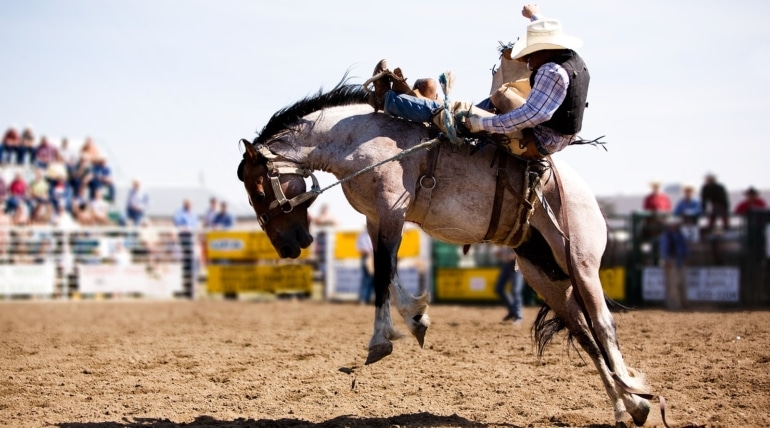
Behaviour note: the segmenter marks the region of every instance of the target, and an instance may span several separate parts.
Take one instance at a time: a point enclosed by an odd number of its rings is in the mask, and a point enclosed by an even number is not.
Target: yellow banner
[[[357,249],[357,241],[360,231],[344,231],[335,233],[335,240],[334,257],[337,259],[356,259],[361,257]],[[401,258],[418,257],[420,253],[420,233],[418,229],[409,229],[404,231],[397,257]]]
[[[437,299],[454,300],[493,301],[499,300],[494,289],[496,280],[499,272],[499,268],[440,268],[436,270],[435,283],[435,293]]]
[[[261,231],[211,231],[206,234],[206,241],[207,257],[211,260],[275,260],[280,258],[268,238],[265,232]],[[310,254],[310,249],[303,249],[299,257],[301,259],[309,258]]]
[[[610,298],[614,300],[622,301],[626,299],[625,286],[625,268],[621,267],[614,267],[612,268],[606,268],[600,270],[599,274],[603,289],[606,295]]]
[[[209,293],[243,293],[260,292],[278,294],[312,293],[312,266],[305,264],[269,265],[247,264],[240,264],[222,265],[214,264],[207,267],[208,274],[207,289]]]

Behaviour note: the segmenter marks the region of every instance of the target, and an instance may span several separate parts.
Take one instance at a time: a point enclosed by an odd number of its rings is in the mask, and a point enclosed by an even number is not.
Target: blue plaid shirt
[[[482,119],[481,124],[485,131],[492,133],[504,134],[522,130],[526,128],[532,128],[536,139],[550,153],[554,153],[563,149],[576,139],[576,135],[568,135],[562,134],[548,127],[539,125],[550,119],[565,99],[569,82],[569,77],[566,69],[556,63],[550,62],[541,66],[536,72],[535,83],[525,103],[518,108],[504,114]]]

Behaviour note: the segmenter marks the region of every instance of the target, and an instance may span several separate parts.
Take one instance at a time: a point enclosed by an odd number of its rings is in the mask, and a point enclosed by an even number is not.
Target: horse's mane
[[[310,95],[290,106],[283,108],[275,113],[255,138],[254,143],[264,144],[283,131],[289,126],[309,114],[326,108],[356,104],[368,103],[369,93],[359,84],[347,84],[347,73],[334,88],[324,93],[322,88],[314,95]]]

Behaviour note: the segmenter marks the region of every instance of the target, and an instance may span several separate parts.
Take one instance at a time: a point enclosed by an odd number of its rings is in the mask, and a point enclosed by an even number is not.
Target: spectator
[[[59,205],[54,208],[53,216],[52,214],[50,221],[51,225],[58,229],[65,231],[71,231],[77,228],[78,225],[73,216],[66,210],[64,206]]]
[[[68,211],[72,211],[72,193],[71,189],[67,184],[64,176],[59,176],[50,186],[49,198],[52,204],[54,213],[58,212],[60,207]]]
[[[139,180],[134,180],[127,197],[126,210],[126,217],[133,226],[140,226],[144,217],[149,205],[149,195],[141,187]]]
[[[690,185],[685,185],[683,189],[684,195],[677,203],[674,210],[674,215],[679,216],[682,222],[681,227],[682,231],[691,243],[699,241],[699,233],[698,220],[702,213],[701,206],[701,202],[694,197],[694,186]]]
[[[327,269],[327,250],[328,234],[333,233],[325,229],[336,226],[337,222],[330,213],[328,204],[323,204],[320,209],[318,215],[311,218],[311,224],[314,228],[314,250],[318,264],[318,269],[320,272],[322,282],[325,282]]]
[[[72,192],[77,195],[81,188],[86,190],[89,189],[89,183],[92,177],[92,173],[91,162],[83,158],[79,158],[72,171],[69,177],[70,183],[70,187],[72,188]]]
[[[213,223],[213,227],[217,229],[231,229],[234,225],[235,221],[231,213],[227,211],[227,203],[224,201],[220,201],[220,209],[214,219]]]
[[[496,255],[501,262],[500,269],[496,282],[495,291],[506,306],[507,313],[502,321],[512,321],[515,326],[519,326],[522,322],[523,318],[522,310],[524,281],[522,275],[516,268],[516,255],[509,247],[497,247]],[[508,283],[511,283],[511,293],[507,292],[506,287]]]
[[[91,195],[93,197],[95,190],[98,188],[102,189],[105,199],[111,202],[114,200],[114,187],[111,170],[107,164],[106,158],[102,157],[96,157],[93,162],[91,171],[92,175],[89,184]]]
[[[198,218],[192,211],[191,201],[189,199],[185,199],[181,208],[176,211],[173,216],[173,223],[177,228],[188,231],[195,231],[198,227]]]
[[[16,162],[17,150],[20,144],[20,136],[16,127],[12,124],[5,133],[2,141],[0,144],[0,165],[11,164]]]
[[[97,188],[93,197],[90,201],[89,208],[92,222],[97,225],[107,225],[110,223],[109,216],[109,204],[103,194],[103,190],[101,188]]]
[[[203,228],[210,229],[214,228],[214,220],[218,213],[218,202],[215,197],[211,197],[209,201],[209,206],[203,217]]]
[[[330,213],[328,204],[323,204],[320,208],[318,215],[311,219],[311,223],[316,226],[323,227],[325,226],[330,227],[336,226],[336,221]]]
[[[39,168],[46,169],[50,163],[54,161],[57,150],[55,147],[50,144],[46,136],[42,136],[39,145],[35,148],[34,157],[34,161],[33,165]]]
[[[680,218],[672,217],[667,220],[667,226],[660,238],[660,250],[665,272],[666,294],[666,308],[673,310],[677,310],[686,307],[686,301],[687,297],[685,280],[684,267],[689,256],[689,248],[687,240],[681,230]]]
[[[191,203],[189,199],[185,199],[181,208],[176,211],[173,216],[173,223],[179,230],[179,241],[183,256],[182,259],[182,264],[184,276],[183,283],[190,297],[195,297],[195,288],[194,288],[196,272],[194,259],[195,253],[193,232],[198,229],[198,217],[193,213]]]
[[[9,197],[9,190],[7,185],[3,177],[2,171],[0,169],[0,213],[5,213],[7,208],[6,204]]]
[[[55,183],[60,178],[62,178],[66,185],[69,177],[69,172],[68,168],[66,164],[63,160],[58,150],[54,153],[54,157],[49,163],[46,169],[46,176],[51,184]]]
[[[750,211],[755,210],[763,210],[767,208],[767,204],[765,200],[761,198],[757,189],[752,186],[744,193],[745,199],[740,202],[736,207],[734,212],[739,215],[743,215]]]
[[[20,144],[17,148],[17,164],[24,165],[29,161],[30,165],[34,163],[35,148],[35,137],[33,132],[29,126],[22,132]]]
[[[70,172],[77,162],[79,158],[78,152],[72,149],[67,138],[63,138],[60,145],[59,149],[57,151],[61,157],[61,159],[68,168]]]
[[[83,225],[88,225],[92,223],[92,218],[90,210],[90,202],[85,188],[81,186],[75,193],[71,202],[71,211],[73,216],[77,222]]]
[[[51,204],[50,197],[50,186],[47,179],[43,176],[43,169],[37,168],[34,171],[34,178],[29,184],[29,195],[31,218],[32,222],[39,223],[47,223],[50,217],[50,208]]]
[[[705,178],[705,182],[702,187],[700,197],[703,209],[702,210],[708,217],[708,225],[707,230],[709,233],[713,231],[717,221],[717,218],[721,219],[723,230],[729,230],[729,201],[728,194],[725,187],[717,181],[716,177],[713,173],[708,173]]]
[[[100,151],[96,145],[93,141],[91,137],[86,137],[83,145],[80,150],[79,160],[84,160],[90,164],[94,162],[98,158],[102,158]]]
[[[6,204],[8,212],[14,212],[18,207],[23,206],[28,210],[29,208],[29,203],[27,199],[28,193],[28,189],[27,184],[22,175],[21,172],[17,172],[8,187],[9,198]]]
[[[356,246],[361,258],[361,272],[362,274],[359,293],[359,304],[364,305],[370,303],[372,294],[374,290],[374,283],[373,279],[374,269],[374,258],[372,241],[365,227],[358,235]]]
[[[661,192],[661,183],[656,181],[651,183],[651,193],[646,196],[643,203],[643,209],[654,214],[665,214],[671,212],[671,203],[669,198],[665,193]]]

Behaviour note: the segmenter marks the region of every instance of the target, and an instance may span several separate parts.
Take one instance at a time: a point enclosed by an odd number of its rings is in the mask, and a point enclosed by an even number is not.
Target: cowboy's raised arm
[[[537,4],[526,4],[523,8],[521,12],[523,16],[531,21],[535,21],[541,19],[539,8]]]

